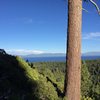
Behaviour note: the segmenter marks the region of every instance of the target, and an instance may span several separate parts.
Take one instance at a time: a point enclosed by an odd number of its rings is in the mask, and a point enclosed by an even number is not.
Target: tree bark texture
[[[68,0],[68,26],[67,41],[67,60],[66,64],[67,62],[66,67],[67,69],[65,83],[65,95],[67,98],[67,100],[80,100],[81,90],[80,91],[81,79],[81,24],[82,18],[81,20],[82,14],[82,0]]]

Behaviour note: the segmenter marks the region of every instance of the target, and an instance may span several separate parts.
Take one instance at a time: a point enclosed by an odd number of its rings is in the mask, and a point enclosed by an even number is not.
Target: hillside
[[[6,54],[4,54],[0,53],[0,100],[64,100],[63,95],[64,84],[65,68],[65,63],[63,62],[46,62],[34,63],[30,63],[25,61],[21,58],[17,56],[13,56]],[[82,76],[81,80],[82,80],[81,86],[82,96],[82,100],[99,100],[100,96],[100,82],[99,84],[100,78],[100,60],[95,60],[91,61],[82,61],[82,72],[81,76]],[[90,97],[92,98],[89,98]]]
[[[1,54],[0,52],[0,100],[42,100],[42,98],[45,98],[45,100],[57,100],[58,98],[57,93],[53,85],[48,81],[47,83],[47,78],[42,75],[40,75],[36,69],[32,69],[24,60],[18,57],[13,56],[5,54]]]

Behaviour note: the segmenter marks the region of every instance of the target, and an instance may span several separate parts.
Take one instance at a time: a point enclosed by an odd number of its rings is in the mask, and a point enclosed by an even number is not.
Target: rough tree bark
[[[81,25],[82,9],[82,0],[68,0],[68,32],[67,36],[68,34],[67,39],[67,60],[66,64],[67,62],[66,67],[67,69],[65,81],[65,92],[64,90],[65,95],[67,98],[67,100],[80,100],[81,90],[80,92],[81,78]]]

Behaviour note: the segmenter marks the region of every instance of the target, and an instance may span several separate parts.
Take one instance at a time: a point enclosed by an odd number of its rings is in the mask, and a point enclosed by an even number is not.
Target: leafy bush
[[[81,99],[82,100],[94,100],[92,98],[83,96]]]
[[[54,87],[50,82],[46,82],[46,79],[41,78],[43,79],[39,81],[38,80],[37,87],[36,89],[35,87],[34,94],[35,100],[58,100],[58,96],[56,91]]]

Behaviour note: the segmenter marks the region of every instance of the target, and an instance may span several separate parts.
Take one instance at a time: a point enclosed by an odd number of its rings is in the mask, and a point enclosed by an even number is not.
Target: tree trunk
[[[68,0],[68,29],[67,44],[67,60],[66,64],[67,62],[66,66],[67,70],[65,80],[65,95],[67,98],[67,100],[80,100],[81,90],[80,92],[81,78],[81,25],[82,9],[82,0]]]

